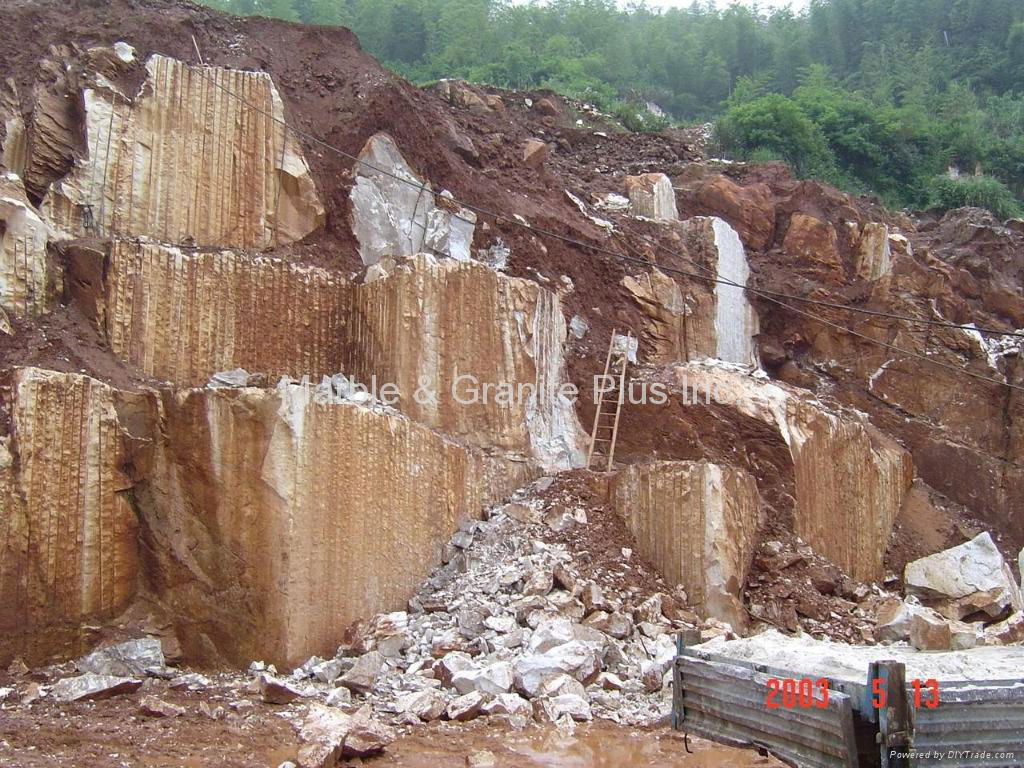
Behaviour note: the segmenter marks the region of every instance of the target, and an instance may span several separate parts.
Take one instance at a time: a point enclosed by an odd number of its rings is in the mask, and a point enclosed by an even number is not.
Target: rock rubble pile
[[[587,529],[587,509],[544,499],[541,493],[552,485],[545,477],[504,504],[491,509],[487,520],[464,523],[446,546],[443,566],[435,570],[404,611],[382,614],[355,628],[335,659],[313,658],[292,674],[294,684],[343,701],[363,699],[402,726],[442,719],[465,721],[484,716],[501,715],[524,724],[532,720],[567,724],[599,717],[627,724],[648,724],[665,716],[670,708],[670,666],[675,653],[675,633],[686,631],[693,640],[731,633],[730,626],[712,620],[704,623],[685,606],[686,593],[652,590],[630,585],[648,581],[595,569],[585,576],[567,545],[551,541],[573,529]],[[622,550],[623,568],[648,569],[630,551]]]

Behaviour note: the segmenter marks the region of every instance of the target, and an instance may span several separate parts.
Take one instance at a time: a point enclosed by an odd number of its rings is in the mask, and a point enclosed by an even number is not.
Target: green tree
[[[717,141],[725,148],[742,155],[748,155],[756,151],[767,151],[782,158],[801,174],[828,173],[835,164],[822,133],[793,100],[781,94],[772,93],[743,103],[734,103],[716,124]]]
[[[873,191],[893,205],[926,205],[933,179],[952,162],[971,172],[978,167],[1019,195],[1024,189],[1024,127],[1020,118],[1024,80],[1024,3],[1019,0],[812,0],[805,13],[732,4],[720,9],[702,0],[660,12],[639,0],[624,9],[614,0],[204,0],[210,5],[233,13],[270,15],[304,22],[350,26],[366,50],[403,75],[419,82],[457,76],[518,88],[547,87],[595,103],[642,130],[652,126],[635,107],[652,99],[680,120],[707,120],[722,115],[718,131],[732,151],[743,157],[786,157],[801,174],[816,173],[854,191]]]

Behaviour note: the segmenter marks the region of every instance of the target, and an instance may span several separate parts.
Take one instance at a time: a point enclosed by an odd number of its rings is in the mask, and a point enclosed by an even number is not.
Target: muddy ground
[[[273,768],[296,757],[300,745],[285,708],[265,704],[255,695],[238,694],[232,689],[191,693],[166,690],[161,683],[153,683],[161,699],[187,710],[176,718],[150,718],[140,714],[138,701],[146,692],[102,701],[60,705],[42,700],[27,706],[6,704],[0,710],[0,764],[7,768],[51,768],[64,765],[79,768]],[[461,768],[474,753],[491,752],[495,768],[652,768],[678,764],[690,768],[772,768],[783,764],[754,751],[729,748],[663,728],[643,730],[602,723],[580,726],[571,735],[552,726],[531,726],[521,731],[491,720],[465,724],[437,723],[407,731],[381,757],[347,763],[375,768]],[[200,708],[204,706],[221,719],[214,719]]]

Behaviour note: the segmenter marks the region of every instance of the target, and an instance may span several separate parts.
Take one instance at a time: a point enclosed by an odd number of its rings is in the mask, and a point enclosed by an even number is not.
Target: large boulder
[[[51,693],[54,699],[60,702],[69,702],[102,699],[121,694],[131,693],[139,689],[142,684],[141,680],[117,676],[88,673],[79,676],[61,679],[53,687]]]
[[[550,690],[550,684],[561,675],[565,674],[586,685],[596,679],[601,667],[600,661],[595,651],[582,643],[575,641],[559,645],[545,653],[523,655],[514,662],[514,679],[517,690],[528,698],[534,698]]]
[[[514,678],[512,665],[506,661],[500,661],[480,669],[469,669],[458,672],[452,677],[452,686],[461,694],[467,694],[474,691],[495,695],[507,693],[511,690]]]
[[[842,262],[839,250],[837,233],[831,223],[803,213],[794,213],[790,219],[789,226],[782,244],[783,249],[789,257],[805,262],[824,278],[838,281],[842,279]]]
[[[299,764],[304,768],[333,768],[341,758],[366,757],[381,752],[395,737],[395,732],[389,727],[361,713],[350,715],[336,708],[313,704],[299,730],[299,735],[304,744],[299,753]]]
[[[770,188],[765,184],[739,185],[720,174],[702,184],[694,193],[694,201],[699,213],[721,217],[731,224],[739,233],[745,245],[754,250],[765,250],[771,245],[775,226],[775,207]]]
[[[165,663],[161,642],[156,638],[142,638],[99,649],[78,660],[76,666],[80,672],[124,677],[150,674],[159,675],[164,671]]]
[[[913,614],[910,621],[910,644],[919,650],[938,651],[950,650],[952,642],[952,632],[950,624],[945,618],[932,611],[925,610]]]
[[[948,618],[958,620],[979,612],[994,620],[1022,607],[1021,590],[1015,582],[1011,572],[988,532],[983,532],[968,542],[907,564],[904,573],[904,580],[908,594],[916,595],[920,600]]]
[[[636,176],[626,176],[625,183],[632,213],[637,216],[641,216],[659,221],[675,221],[679,219],[674,190],[670,179],[663,173],[649,173]]]
[[[351,193],[352,227],[359,244],[360,255],[365,265],[377,264],[384,257],[410,256],[423,252],[439,253],[461,261],[469,261],[477,218],[475,212],[446,203],[440,204],[425,180],[418,176],[405,159],[394,140],[386,134],[377,133],[368,140],[360,153],[356,181]]]
[[[338,681],[340,685],[354,692],[365,694],[372,690],[382,670],[384,661],[382,654],[376,651],[371,651],[361,656],[349,671],[344,674]]]

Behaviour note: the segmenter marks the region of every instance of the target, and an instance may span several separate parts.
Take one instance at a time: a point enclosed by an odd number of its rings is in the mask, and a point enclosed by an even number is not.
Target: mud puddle
[[[646,730],[602,724],[578,727],[571,736],[552,728],[534,728],[518,731],[505,728],[464,726],[457,728],[440,724],[400,738],[387,749],[389,753],[367,764],[384,768],[453,768],[467,765],[467,756],[485,750],[493,754],[495,768],[659,768],[679,765],[688,768],[773,768],[784,764],[772,758],[760,756],[756,751],[726,747],[692,736],[685,742],[682,734],[666,729]]]

